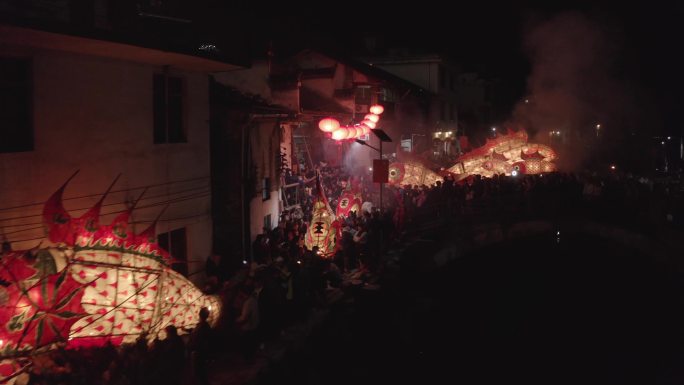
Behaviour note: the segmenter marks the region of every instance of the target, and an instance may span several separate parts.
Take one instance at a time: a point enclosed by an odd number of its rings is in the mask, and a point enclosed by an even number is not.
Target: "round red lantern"
[[[375,114],[368,114],[364,116],[364,120],[366,120],[370,121],[374,123],[377,123],[379,120],[379,116]]]
[[[361,123],[364,125],[371,129],[372,129],[376,128],[376,124],[374,122],[366,120],[365,120]]]
[[[332,139],[337,141],[346,139],[348,134],[348,130],[345,128],[339,128],[332,132]]]
[[[319,123],[319,129],[324,132],[333,132],[341,127],[339,121],[333,118],[324,118],[326,119],[322,119]]]
[[[384,107],[380,105],[374,105],[370,107],[370,111],[372,114],[379,115],[383,113],[384,111]]]

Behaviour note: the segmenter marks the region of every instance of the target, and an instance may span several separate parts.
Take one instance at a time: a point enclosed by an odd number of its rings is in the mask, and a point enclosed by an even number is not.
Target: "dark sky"
[[[269,41],[273,41],[277,53],[284,53],[305,46],[327,47],[354,55],[366,54],[363,41],[366,36],[377,36],[381,48],[405,47],[415,52],[443,54],[465,69],[477,71],[488,77],[496,77],[506,82],[517,95],[524,94],[532,65],[523,44],[526,34],[537,25],[559,14],[571,12],[579,13],[600,27],[616,48],[610,52],[610,75],[625,83],[625,87],[640,103],[635,108],[642,108],[657,122],[658,129],[679,134],[683,126],[679,111],[684,102],[684,62],[682,53],[684,30],[684,3],[650,1],[634,5],[626,1],[612,4],[597,2],[571,2],[567,1],[530,3],[520,2],[504,5],[484,1],[474,2],[448,2],[420,1],[394,7],[337,2],[295,7],[291,3],[250,12],[245,32],[251,36],[251,48],[255,56],[263,56]],[[579,45],[587,43],[578,40]],[[648,124],[647,117],[642,124]]]

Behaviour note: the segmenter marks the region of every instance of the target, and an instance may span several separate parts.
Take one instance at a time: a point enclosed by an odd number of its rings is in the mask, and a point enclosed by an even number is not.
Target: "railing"
[[[284,209],[287,210],[300,206],[306,195],[305,186],[301,183],[297,182],[292,184],[283,185],[281,188],[281,198],[283,202]]]

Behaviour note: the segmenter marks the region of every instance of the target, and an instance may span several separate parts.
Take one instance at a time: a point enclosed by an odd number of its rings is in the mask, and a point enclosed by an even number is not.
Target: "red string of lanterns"
[[[380,119],[380,115],[384,112],[384,108],[380,105],[374,105],[370,107],[370,114],[365,115],[363,121],[358,124],[341,126],[339,121],[331,117],[324,118],[319,123],[319,129],[324,132],[329,133],[331,138],[336,141],[358,138],[369,133],[371,129],[375,129]]]

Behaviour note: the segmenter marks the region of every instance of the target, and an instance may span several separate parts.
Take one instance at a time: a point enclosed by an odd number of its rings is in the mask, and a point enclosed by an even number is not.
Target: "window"
[[[267,214],[269,215],[264,216],[264,221],[263,228],[267,228],[269,230],[273,229],[272,228],[272,223],[271,214]]]
[[[358,86],[355,91],[355,113],[367,113],[370,106],[372,102],[372,90],[370,86]]]
[[[183,82],[181,78],[157,74],[158,75],[154,75],[153,95],[154,125],[154,143],[182,143],[187,142],[183,121]]]
[[[345,66],[344,69],[344,84],[343,88],[347,89],[351,89],[353,84],[353,68],[349,66]]]
[[[31,151],[33,147],[33,132],[31,98],[31,68],[29,59],[13,58],[0,58],[0,153]]]
[[[187,261],[187,245],[186,230],[184,226],[183,228],[173,230],[169,232],[158,234],[158,245],[170,253],[172,261],[178,261],[172,264],[172,269],[185,276],[188,276]]]
[[[393,91],[387,88],[382,88],[380,91],[380,100],[384,103],[382,104],[388,103],[392,103],[396,101],[396,97]]]
[[[262,183],[262,201],[265,201],[270,199],[271,185],[270,181],[270,177],[264,177]]]

